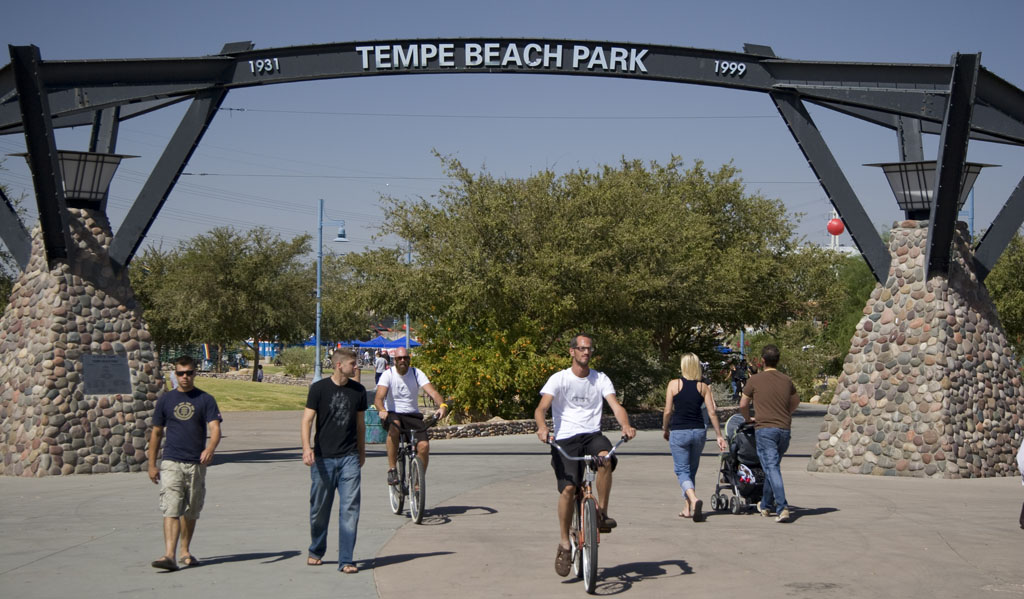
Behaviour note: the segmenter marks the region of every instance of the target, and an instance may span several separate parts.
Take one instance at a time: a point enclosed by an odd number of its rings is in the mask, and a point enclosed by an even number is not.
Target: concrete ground
[[[301,464],[298,440],[299,412],[225,413],[225,438],[208,475],[208,496],[192,548],[204,566],[171,573],[155,571],[148,563],[163,552],[157,489],[144,473],[30,479],[0,478],[0,597],[226,596],[231,597],[492,597],[496,596],[577,597],[584,594],[581,581],[556,576],[553,565],[556,543],[555,488],[546,447],[532,435],[433,441],[427,493],[428,511],[422,526],[391,513],[387,503],[382,446],[371,445],[364,473],[363,504],[356,555],[361,571],[353,576],[337,573],[335,528],[331,532],[325,566],[307,567],[309,469]],[[711,513],[704,524],[676,517],[682,503],[666,444],[658,431],[642,431],[634,441],[623,446],[609,510],[620,526],[601,538],[597,595],[799,597],[1024,597],[1024,534],[1017,522],[1024,494],[1019,478],[949,481],[807,473],[805,468],[824,410],[808,404],[797,413],[791,450],[782,463],[787,495],[793,508],[793,522],[781,525],[754,514]],[[710,440],[697,477],[697,491],[707,506],[719,460]]]

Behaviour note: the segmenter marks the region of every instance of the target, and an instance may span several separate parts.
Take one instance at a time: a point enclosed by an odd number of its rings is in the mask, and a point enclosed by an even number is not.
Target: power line
[[[713,115],[693,116],[671,115],[636,116],[604,115],[585,116],[577,115],[477,115],[455,114],[407,113],[386,113],[290,110],[278,109],[262,109],[227,107],[222,107],[218,110],[236,112],[252,112],[309,115],[318,115],[395,118],[420,118],[465,119],[520,120],[731,120],[754,119],[777,119],[779,115],[735,115],[717,116]]]

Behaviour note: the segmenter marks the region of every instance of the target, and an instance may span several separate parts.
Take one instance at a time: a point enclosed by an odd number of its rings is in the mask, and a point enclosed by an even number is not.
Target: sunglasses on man
[[[179,371],[175,371],[176,376],[180,377],[184,376],[191,377],[195,375],[195,371],[194,369],[190,369],[190,370]]]

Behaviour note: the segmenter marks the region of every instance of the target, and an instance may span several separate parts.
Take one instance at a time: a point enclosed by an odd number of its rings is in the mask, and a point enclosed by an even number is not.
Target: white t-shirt
[[[418,402],[418,396],[420,388],[430,383],[426,375],[421,371],[413,367],[409,368],[404,376],[399,375],[396,367],[385,370],[377,384],[388,388],[388,392],[384,402],[386,410],[401,413],[419,413]]]
[[[556,440],[562,440],[583,433],[601,432],[601,423],[602,405],[605,397],[615,393],[614,387],[608,376],[591,368],[586,378],[577,377],[570,368],[555,373],[547,381],[541,391],[541,395],[548,394],[553,395],[552,412]]]
[[[1019,470],[1022,476],[1022,485],[1024,485],[1024,441],[1023,439],[1020,448],[1017,455],[1017,462]]]

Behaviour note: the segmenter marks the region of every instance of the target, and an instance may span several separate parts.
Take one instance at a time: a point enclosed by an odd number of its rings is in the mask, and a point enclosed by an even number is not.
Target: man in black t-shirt
[[[301,425],[302,458],[305,464],[311,467],[310,516],[311,544],[308,551],[307,565],[320,566],[326,550],[327,532],[335,491],[340,495],[339,546],[338,569],[346,573],[357,573],[353,556],[360,510],[361,468],[365,461],[365,432],[364,413],[367,407],[365,387],[355,380],[357,357],[352,349],[339,349],[330,357],[334,370],[332,376],[314,383],[310,387]],[[315,419],[315,442],[310,444],[310,431]]]
[[[219,409],[213,397],[194,387],[196,365],[191,357],[183,356],[175,360],[174,372],[179,383],[177,389],[165,392],[158,400],[152,418],[152,430],[148,451],[150,480],[160,485],[160,505],[163,516],[165,555],[150,564],[155,568],[166,570],[177,570],[176,554],[180,538],[181,552],[180,563],[188,567],[199,565],[199,561],[190,553],[190,544],[205,497],[205,475],[207,465],[211,463],[221,436]],[[166,439],[161,462],[157,467],[157,456],[166,429]],[[207,443],[207,428],[210,437]]]

